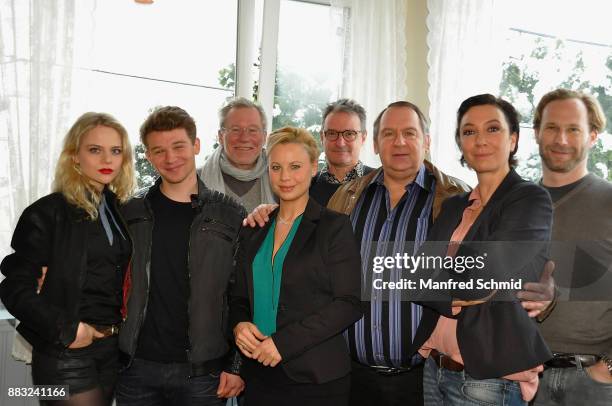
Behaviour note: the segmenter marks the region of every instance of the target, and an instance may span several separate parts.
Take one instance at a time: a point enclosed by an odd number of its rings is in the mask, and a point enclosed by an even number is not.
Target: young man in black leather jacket
[[[182,109],[171,105],[154,110],[141,127],[140,133],[147,157],[161,175],[156,183],[129,202],[122,211],[134,243],[130,277],[131,284],[127,294],[127,314],[120,333],[120,348],[125,354],[127,367],[120,375],[117,391],[117,405],[171,404],[192,405],[220,405],[225,403],[224,398],[235,396],[242,391],[244,384],[239,375],[239,358],[231,344],[230,332],[227,328],[227,291],[233,280],[234,256],[237,250],[240,226],[245,214],[243,207],[225,195],[208,189],[197,176],[195,162],[200,146],[193,119]]]

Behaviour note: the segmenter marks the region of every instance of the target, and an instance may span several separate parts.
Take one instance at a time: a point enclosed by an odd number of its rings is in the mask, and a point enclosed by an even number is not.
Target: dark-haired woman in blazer
[[[537,281],[546,261],[547,243],[550,239],[552,220],[552,205],[547,192],[542,188],[521,178],[514,170],[519,131],[518,115],[512,104],[488,94],[467,98],[458,109],[456,141],[462,153],[462,161],[477,173],[478,184],[474,191],[449,198],[443,204],[441,212],[428,236],[429,241],[451,241],[440,255],[456,257],[487,255],[485,269],[470,271],[452,270],[444,277],[459,281],[483,279]],[[526,405],[536,392],[542,364],[552,356],[536,327],[512,291],[480,289],[471,291],[455,289],[448,292],[451,298],[462,299],[451,302],[423,303],[431,308],[425,311],[415,341],[423,344],[420,353],[428,358],[424,371],[424,396],[426,405]]]
[[[361,317],[360,290],[360,254],[347,216],[323,208],[308,196],[310,182],[317,169],[318,149],[315,140],[306,130],[287,127],[276,131],[269,136],[267,147],[271,185],[280,202],[279,208],[271,214],[271,220],[262,228],[246,229],[238,262],[236,280],[230,304],[231,322],[233,326],[236,344],[246,358],[243,367],[243,376],[246,382],[245,401],[249,406],[264,405],[340,405],[348,403],[350,362],[347,346],[341,332]]]

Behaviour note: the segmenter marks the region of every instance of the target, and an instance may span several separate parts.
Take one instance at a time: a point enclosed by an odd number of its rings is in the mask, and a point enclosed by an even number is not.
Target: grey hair
[[[336,101],[329,103],[325,108],[322,114],[322,124],[324,125],[326,117],[331,113],[340,112],[355,114],[357,115],[360,121],[361,131],[365,133],[366,131],[366,112],[363,106],[362,106],[354,100],[346,98],[343,98]]]
[[[231,109],[246,108],[254,108],[258,111],[262,124],[264,133],[267,129],[267,119],[264,111],[261,105],[243,97],[237,97],[230,100],[220,109],[219,114],[219,127],[220,129],[225,127],[225,122],[228,114]]]

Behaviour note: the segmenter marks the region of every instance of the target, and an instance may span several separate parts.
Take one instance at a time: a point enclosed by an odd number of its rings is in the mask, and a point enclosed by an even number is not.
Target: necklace
[[[287,225],[291,225],[294,221],[294,220],[283,219],[280,215],[279,213],[277,216],[277,218],[281,224]]]

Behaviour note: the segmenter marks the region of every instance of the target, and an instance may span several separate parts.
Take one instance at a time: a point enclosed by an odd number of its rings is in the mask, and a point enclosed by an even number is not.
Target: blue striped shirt
[[[365,316],[345,332],[352,358],[365,365],[392,367],[408,367],[421,361],[420,355],[407,353],[408,349],[414,338],[422,313],[421,306],[402,300],[400,290],[388,290],[384,292],[372,288],[371,271],[372,256],[393,256],[397,253],[404,253],[408,247],[411,256],[426,239],[428,229],[432,221],[432,208],[435,191],[435,178],[422,164],[414,181],[406,186],[406,191],[394,208],[390,208],[390,195],[384,184],[384,170],[379,173],[364,190],[350,216],[356,237],[361,243],[362,269],[362,286],[370,287],[369,300],[364,307]],[[401,269],[393,268],[381,274],[386,281],[398,281],[402,278]]]

